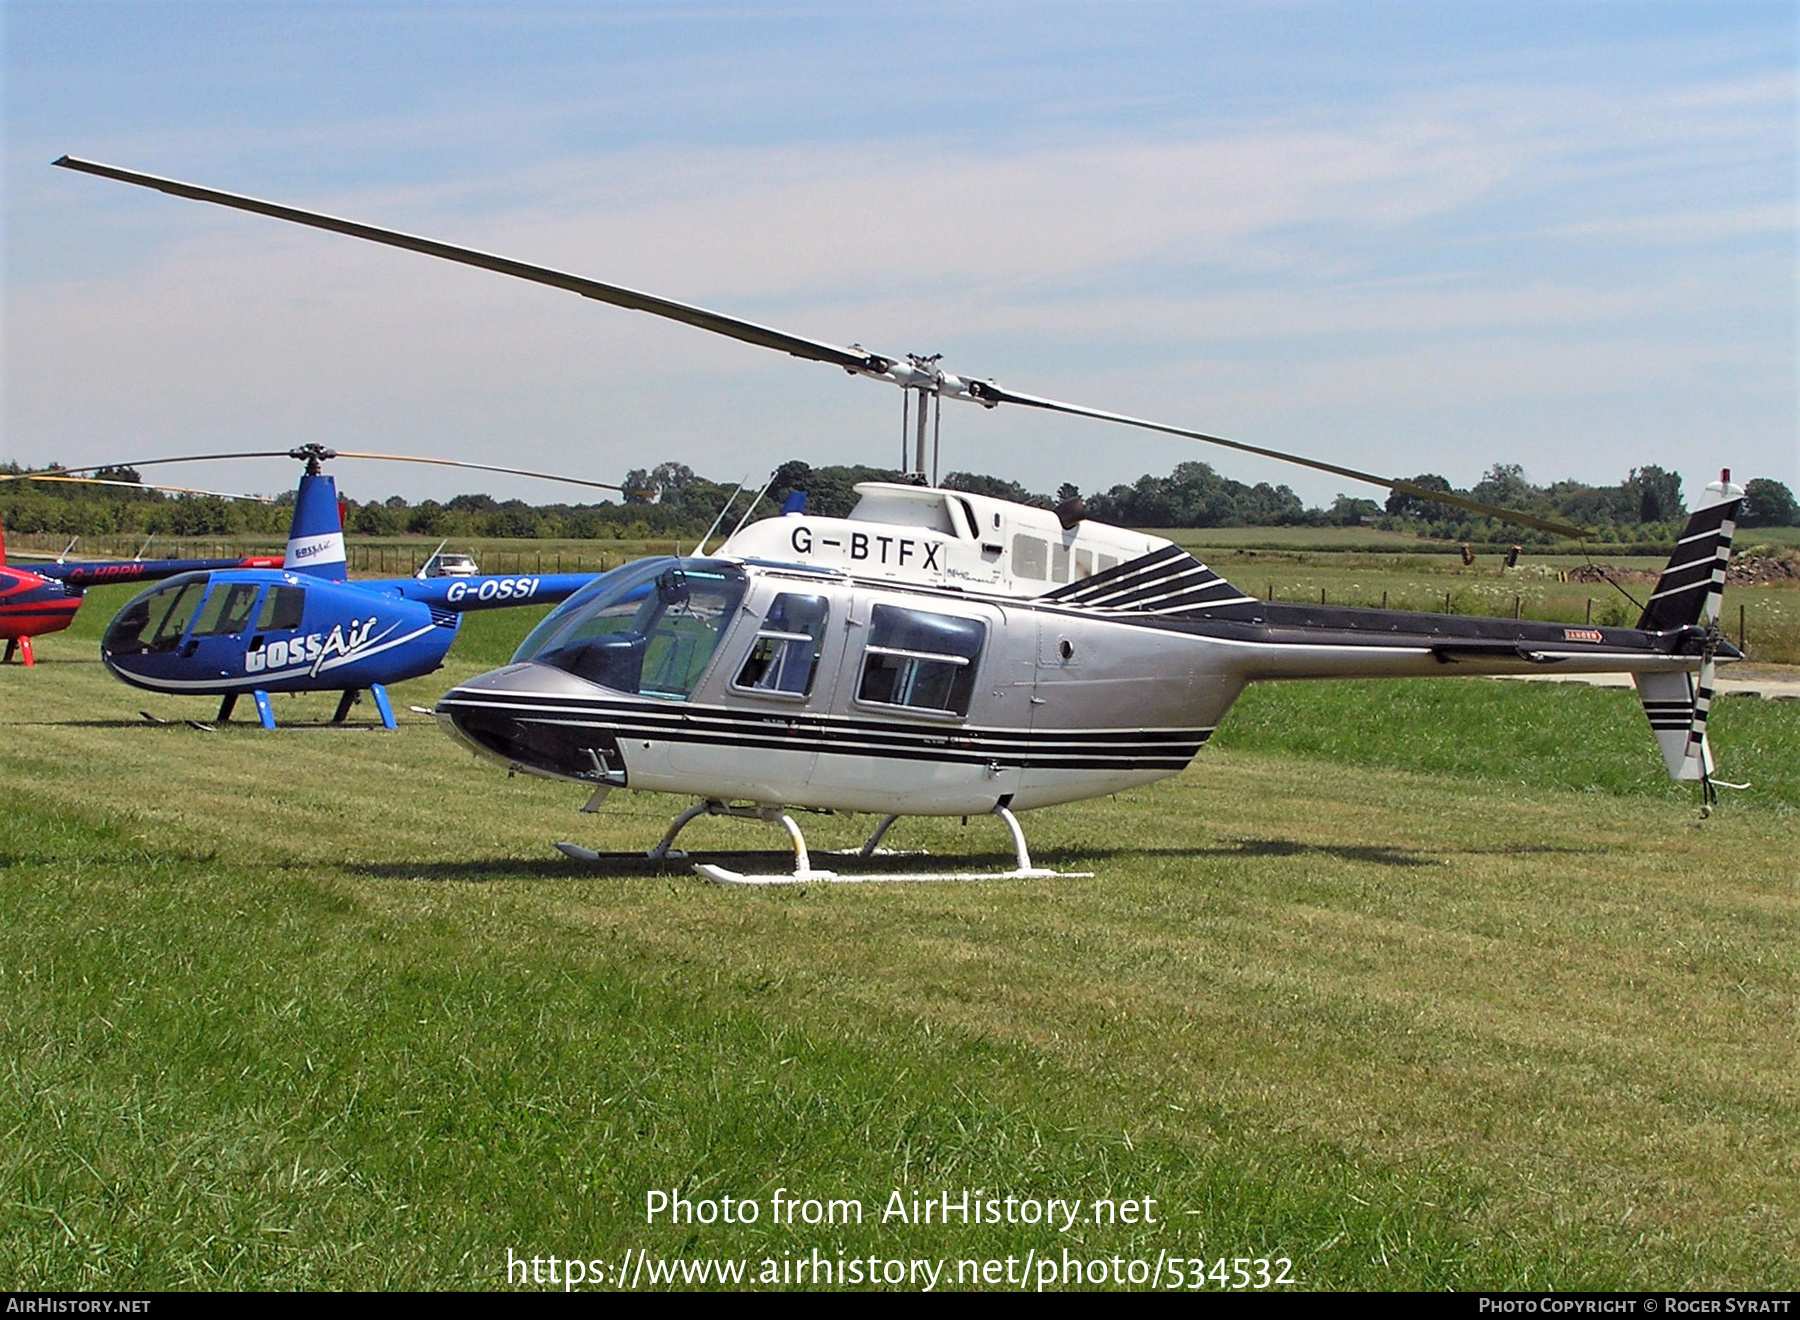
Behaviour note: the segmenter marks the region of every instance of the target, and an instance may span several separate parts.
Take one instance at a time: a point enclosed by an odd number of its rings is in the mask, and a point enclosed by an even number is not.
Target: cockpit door
[[[669,764],[675,771],[719,776],[744,783],[743,795],[770,802],[794,801],[811,781],[819,743],[817,717],[828,707],[843,646],[842,600],[826,583],[753,578],[720,646],[714,669],[697,695],[697,708],[724,706],[722,715],[695,715],[688,730],[669,747]]]

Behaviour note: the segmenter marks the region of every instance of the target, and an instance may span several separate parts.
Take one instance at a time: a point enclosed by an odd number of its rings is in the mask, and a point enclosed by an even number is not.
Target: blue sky
[[[1692,494],[1723,465],[1800,486],[1796,404],[1796,17],[1791,3],[793,4],[5,3],[5,432],[0,457],[75,462],[304,443],[538,466],[609,480],[668,458],[732,482],[786,460],[895,462],[901,446],[898,390],[561,293],[48,168],[64,152],[425,233],[886,353],[943,352],[947,368],[1029,392],[1166,421],[1395,475],[1437,471],[1466,486],[1494,462],[1520,462],[1532,478],[1615,482],[1644,462],[1683,471]],[[943,465],[1095,490],[1197,457],[1242,480],[1287,481],[1310,502],[1379,492],[1259,460],[1087,422],[946,405]],[[478,483],[457,476],[344,466],[347,493],[444,497]],[[292,475],[275,464],[231,474],[244,488],[280,489]],[[497,494],[555,499],[545,487],[482,479]]]

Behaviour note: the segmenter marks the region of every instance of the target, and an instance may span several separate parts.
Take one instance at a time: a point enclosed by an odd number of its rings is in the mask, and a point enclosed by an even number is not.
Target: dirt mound
[[[1568,569],[1563,580],[1571,583],[1602,584],[1611,582],[1627,584],[1653,583],[1657,577],[1657,573],[1640,570],[1615,568],[1609,565],[1587,564]]]
[[[1774,555],[1752,555],[1734,556],[1727,577],[1727,585],[1738,586],[1780,585],[1800,582],[1800,556],[1786,554]],[[1647,584],[1656,582],[1659,572],[1617,568],[1603,564],[1588,564],[1567,569],[1561,577],[1569,583],[1602,584],[1610,581],[1622,584]]]
[[[1800,557],[1788,556],[1748,555],[1734,558],[1726,578],[1729,585],[1773,585],[1800,582]]]

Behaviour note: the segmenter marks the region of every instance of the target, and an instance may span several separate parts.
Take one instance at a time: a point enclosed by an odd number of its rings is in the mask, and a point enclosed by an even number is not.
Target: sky
[[[945,369],[1020,391],[1180,425],[1396,477],[1435,472],[1466,488],[1495,463],[1519,463],[1531,479],[1615,483],[1647,463],[1682,472],[1691,503],[1722,466],[1800,487],[1796,349],[1797,11],[1792,3],[1487,2],[809,4],[65,2],[3,4],[3,460],[76,464],[305,444],[531,467],[609,481],[665,460],[754,487],[780,462],[898,464],[902,397],[894,387],[536,285],[49,167],[65,153],[436,237],[885,354],[942,353]],[[1048,492],[1067,480],[1089,492],[1198,459],[1241,481],[1287,482],[1310,504],[1383,493],[1343,479],[1103,423],[950,402],[942,410],[943,469],[991,473]],[[341,462],[339,487],[356,498],[439,498],[474,489],[541,502],[588,497],[525,480]],[[182,484],[271,491],[292,485],[291,463],[160,469]]]

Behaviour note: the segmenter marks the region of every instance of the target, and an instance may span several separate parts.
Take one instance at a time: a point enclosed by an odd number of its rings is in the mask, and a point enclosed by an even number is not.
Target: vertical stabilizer
[[[341,581],[347,578],[346,552],[334,480],[326,475],[309,473],[301,477],[283,565],[288,571]]]
[[[1718,624],[1736,519],[1744,494],[1743,488],[1731,483],[1729,469],[1706,488],[1706,499],[1689,520],[1639,622],[1638,628],[1657,632],[1702,626],[1708,633],[1697,672],[1639,673],[1632,676],[1672,780],[1702,781],[1711,800],[1712,753],[1707,738],[1707,723],[1714,692]]]
[[[1718,481],[1706,486],[1706,500],[1691,516],[1637,626],[1647,631],[1665,631],[1706,622],[1717,623],[1737,515],[1744,496],[1743,488],[1730,482],[1727,469]]]

